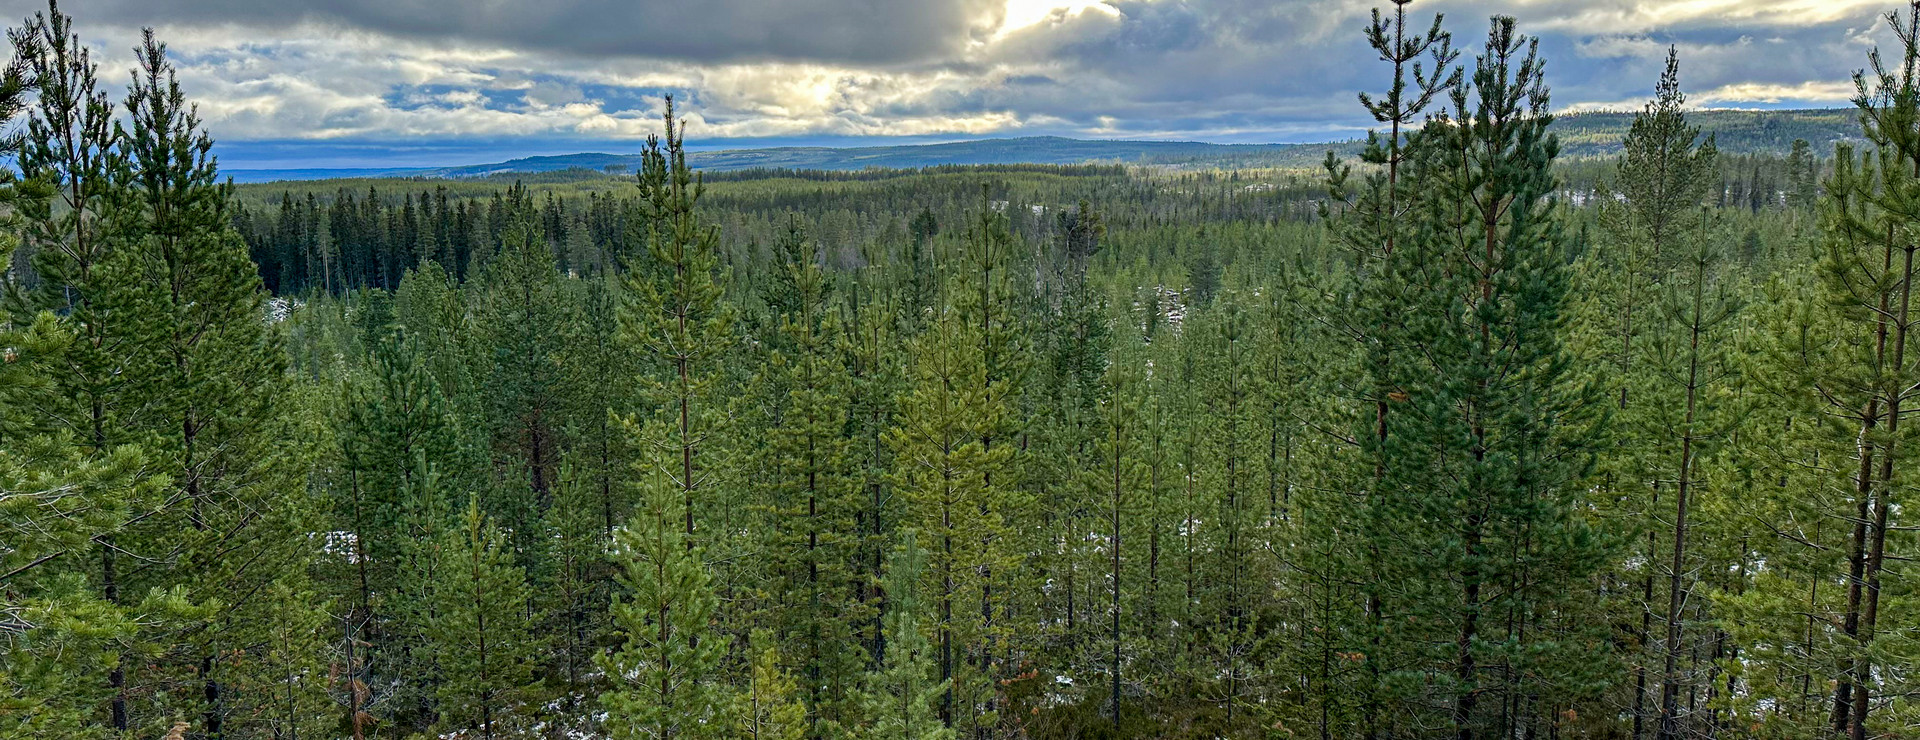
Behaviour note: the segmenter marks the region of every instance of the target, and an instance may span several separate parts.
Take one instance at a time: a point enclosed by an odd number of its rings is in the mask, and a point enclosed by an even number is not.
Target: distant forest
[[[1920,222],[1920,4],[1888,19],[1900,43],[1871,58],[1854,110],[1753,116],[1688,109],[1676,53],[1641,111],[1555,118],[1538,46],[1511,17],[1459,38],[1398,2],[1352,40],[1378,51],[1385,87],[1354,104],[1380,126],[1367,142],[1289,163],[1169,166],[1138,162],[696,172],[672,103],[632,169],[231,185],[160,41],[148,35],[124,95],[57,8],[14,28],[0,95],[14,166],[0,184],[0,737],[104,739],[1032,740],[1082,738],[1799,740],[1920,738],[1920,524],[1912,504],[1920,346],[1908,357]]]
[[[933,144],[842,148],[782,147],[688,152],[689,165],[712,179],[742,173],[760,177],[775,172],[850,174],[973,166],[999,168],[1041,165],[1097,165],[1150,167],[1165,170],[1194,171],[1245,169],[1314,169],[1329,149],[1347,158],[1360,155],[1364,140],[1300,144],[1223,144],[1171,141],[1086,140],[1057,137],[1019,137]],[[237,179],[243,183],[354,178],[463,179],[486,178],[557,182],[599,178],[635,171],[643,156],[636,154],[583,153],[522,158],[498,163],[447,167],[375,169],[238,170]],[[1691,119],[1715,139],[1722,153],[1788,155],[1795,141],[1806,141],[1825,156],[1836,143],[1860,142],[1857,115],[1851,109],[1766,111],[1712,110],[1690,112]],[[1622,151],[1622,140],[1635,117],[1634,113],[1586,112],[1555,117],[1549,129],[1562,138],[1562,160],[1610,157]]]

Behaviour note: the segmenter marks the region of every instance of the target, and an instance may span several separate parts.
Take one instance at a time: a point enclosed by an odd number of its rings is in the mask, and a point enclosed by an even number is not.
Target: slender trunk
[[[954,546],[953,542],[952,487],[950,476],[943,493],[942,510],[942,584],[940,637],[941,641],[941,678],[946,684],[940,713],[943,723],[950,728],[955,725],[955,679],[953,645],[953,601],[956,588],[953,572]]]
[[[470,558],[470,578],[475,587],[471,595],[476,617],[476,642],[482,690],[480,706],[482,736],[488,740],[493,737],[492,714],[492,683],[489,669],[488,632],[487,620],[488,612],[480,588],[484,581],[482,570],[483,546],[476,536]]]
[[[685,546],[690,552],[694,549],[695,519],[694,511],[695,485],[693,473],[694,444],[691,427],[691,380],[690,359],[685,353],[691,344],[686,307],[680,306],[675,312],[679,352],[675,358],[677,384],[678,425],[686,538]],[[684,286],[689,282],[685,244],[677,244],[676,276],[678,284]]]
[[[1903,249],[1904,259],[1898,299],[1898,308],[1893,321],[1894,332],[1891,362],[1898,378],[1888,391],[1887,406],[1886,442],[1881,454],[1879,479],[1873,490],[1873,518],[1864,567],[1864,596],[1857,639],[1861,642],[1862,653],[1853,667],[1854,691],[1850,740],[1866,740],[1874,667],[1872,657],[1865,651],[1871,644],[1876,630],[1882,584],[1881,577],[1885,559],[1886,536],[1897,471],[1898,430],[1907,383],[1904,374],[1904,351],[1908,333],[1911,285],[1916,247],[1909,245]]]
[[[1123,486],[1122,479],[1123,464],[1121,455],[1124,440],[1122,434],[1116,428],[1112,448],[1112,520],[1110,524],[1112,541],[1110,547],[1112,589],[1111,594],[1111,636],[1112,646],[1111,669],[1111,715],[1114,732],[1119,734],[1121,722],[1121,607],[1122,580],[1121,567]]]
[[[612,542],[615,521],[612,479],[611,431],[608,427],[607,417],[612,413],[612,409],[603,409],[598,422],[599,430],[597,446],[600,465],[598,479],[603,520],[604,534],[607,541]]]
[[[1160,464],[1157,451],[1155,461],[1151,469],[1149,483],[1151,500],[1148,521],[1147,585],[1145,600],[1147,636],[1151,639],[1157,639],[1160,634],[1159,622],[1160,618],[1159,607],[1160,579],[1159,572],[1161,548],[1160,535],[1160,483]]]
[[[1855,490],[1857,499],[1854,525],[1849,553],[1849,570],[1847,604],[1842,627],[1849,640],[1857,644],[1861,642],[1861,611],[1865,595],[1866,575],[1873,531],[1876,470],[1874,464],[1876,448],[1874,436],[1881,413],[1881,396],[1873,395],[1866,403],[1859,437],[1860,463],[1856,473]],[[1856,684],[1863,684],[1869,677],[1870,665],[1863,659],[1856,660],[1852,670],[1843,673],[1836,683],[1832,716],[1832,730],[1837,735],[1850,735],[1855,732],[1864,732],[1864,718],[1857,715],[1855,710],[1867,708],[1868,704],[1856,697]],[[1882,293],[1878,303],[1875,330],[1875,365],[1884,367],[1889,329],[1890,297]],[[1891,268],[1893,234],[1889,231],[1884,263],[1887,270]]]
[[[358,611],[350,613],[345,626],[346,637],[345,641],[346,691],[348,699],[347,723],[351,730],[353,740],[365,740],[362,718],[362,694],[364,683],[358,679],[359,671],[357,662],[364,659],[356,655],[359,638],[359,630],[356,623]]]
[[[871,530],[874,541],[872,556],[872,568],[876,578],[884,571],[883,560],[885,533],[883,526],[883,485],[877,476],[869,486],[871,498]],[[886,640],[884,621],[890,595],[885,593],[883,589],[877,589],[878,596],[873,621],[874,638],[872,651],[874,666],[883,664]],[[881,411],[876,403],[872,412],[873,437],[871,443],[872,456],[871,461],[874,470],[881,470],[882,442],[880,438],[881,430]]]
[[[1078,550],[1078,534],[1075,530],[1076,517],[1071,510],[1061,516],[1066,525],[1066,537],[1062,549],[1066,557],[1065,588],[1065,609],[1066,629],[1065,640],[1070,649],[1077,648],[1078,629],[1076,621],[1076,590],[1075,575],[1077,570]]]
[[[1680,679],[1678,665],[1684,626],[1685,560],[1688,533],[1689,497],[1691,492],[1694,457],[1694,429],[1698,394],[1704,282],[1705,274],[1697,274],[1693,289],[1693,312],[1689,335],[1690,340],[1687,383],[1685,387],[1685,407],[1675,508],[1673,546],[1669,577],[1669,598],[1666,631],[1666,652],[1662,684],[1661,715],[1658,736],[1661,740],[1673,740],[1680,732],[1677,703]]]
[[[1477,568],[1470,564],[1462,575],[1465,584],[1462,605],[1463,620],[1456,646],[1456,661],[1454,677],[1457,684],[1452,719],[1457,740],[1473,740],[1472,717],[1479,696],[1475,683],[1476,662],[1472,644],[1477,637],[1481,585]],[[1466,541],[1466,556],[1469,563],[1479,556],[1480,539],[1478,514],[1469,520]]]
[[[681,484],[683,488],[686,547],[690,552],[694,547],[695,522],[694,513],[694,484],[692,467],[693,463],[694,446],[691,438],[689,372],[687,359],[683,357],[676,362],[676,371],[679,383],[678,414],[682,476]]]

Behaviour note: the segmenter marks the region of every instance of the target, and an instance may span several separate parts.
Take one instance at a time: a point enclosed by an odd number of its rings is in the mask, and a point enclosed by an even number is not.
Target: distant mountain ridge
[[[945,165],[1062,164],[1094,163],[1229,168],[1317,166],[1328,150],[1351,157],[1361,148],[1358,140],[1297,144],[1222,144],[1182,141],[1087,140],[1053,136],[1035,136],[929,144],[852,147],[780,147],[689,152],[689,163],[698,170],[721,171],[757,169],[825,170],[908,169]],[[1722,152],[1786,154],[1795,139],[1805,139],[1823,154],[1835,143],[1858,139],[1858,123],[1852,108],[1772,111],[1707,110],[1690,112],[1688,120],[1716,138]],[[429,168],[329,168],[226,171],[239,183],[360,177],[475,178],[518,173],[541,173],[573,170],[632,171],[641,162],[638,154],[583,153],[520,158],[499,163]],[[1563,155],[1573,157],[1605,156],[1616,152],[1635,115],[1630,112],[1597,112],[1562,115],[1552,127],[1561,137]]]

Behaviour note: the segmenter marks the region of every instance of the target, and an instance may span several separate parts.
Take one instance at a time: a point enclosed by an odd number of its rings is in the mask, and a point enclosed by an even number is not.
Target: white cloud
[[[1531,17],[1541,19],[1532,25],[1539,30],[1591,34],[1639,33],[1696,26],[1761,28],[1768,27],[1822,25],[1876,14],[1889,8],[1884,0],[1592,0],[1580,3],[1568,3],[1561,0],[1514,0],[1511,11],[1518,17]]]
[[[1832,82],[1810,81],[1796,84],[1740,83],[1723,86],[1691,96],[1694,102],[1703,105],[1735,106],[1745,103],[1777,104],[1786,101],[1803,102],[1818,105],[1843,105],[1853,98],[1857,90],[1852,82]]]
[[[837,7],[820,30],[804,19],[771,23],[760,16],[701,29],[700,49],[678,51],[658,28],[635,28],[633,35],[662,42],[657,52],[569,47],[544,28],[519,33],[499,13],[468,23],[427,24],[406,14],[426,0],[274,0],[290,7],[333,8],[324,12],[233,10],[227,20],[207,21],[203,7],[183,0],[97,0],[79,20],[107,70],[102,78],[120,85],[145,12],[170,13],[158,30],[173,45],[185,87],[218,139],[232,141],[511,137],[631,141],[655,131],[663,95],[677,95],[696,139],[828,136],[927,136],[1035,132],[1107,137],[1292,140],[1346,136],[1368,124],[1353,94],[1385,85],[1385,71],[1359,36],[1371,3],[1358,0],[943,0],[925,17],[873,11],[915,34],[922,48],[893,48],[878,56],[820,51],[819,44],[846,38],[882,44],[897,26],[852,24],[860,7],[890,0],[800,0],[809,7]],[[1459,46],[1474,47],[1489,12],[1517,15],[1523,31],[1546,36],[1554,100],[1566,110],[1636,109],[1650,91],[1666,49],[1677,44],[1695,105],[1840,104],[1852,93],[1847,74],[1863,63],[1865,46],[1888,42],[1880,0],[1592,0],[1421,0],[1412,6],[1419,23],[1433,10],[1445,10]],[[607,0],[548,0],[555,18],[582,19]],[[602,43],[615,43],[607,29],[580,29]],[[757,0],[712,0],[727,8],[744,8]],[[779,38],[785,31],[815,39],[804,43]]]

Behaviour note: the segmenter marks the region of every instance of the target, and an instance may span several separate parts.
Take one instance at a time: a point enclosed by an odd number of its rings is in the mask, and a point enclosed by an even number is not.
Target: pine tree
[[[1004,481],[1012,450],[1009,444],[990,447],[984,440],[1005,426],[1006,404],[1003,388],[990,387],[977,333],[955,313],[941,316],[916,342],[913,387],[902,400],[898,426],[888,432],[889,444],[896,456],[897,488],[908,502],[910,522],[933,543],[926,580],[931,584],[941,681],[949,683],[941,708],[942,720],[952,727],[963,717],[978,717],[974,693],[987,678],[976,674],[962,675],[961,652],[990,638],[992,601],[983,606],[977,598],[990,598],[990,577],[1009,568],[1008,535],[1009,491],[994,482],[996,474]]]
[[[319,737],[332,730],[336,722],[328,696],[330,678],[324,660],[326,655],[327,603],[304,574],[289,574],[270,584],[262,602],[263,622],[257,627],[265,645],[255,649],[259,666],[247,673],[234,715],[246,718],[261,736],[280,738]]]
[[[625,379],[636,361],[632,346],[621,341],[617,311],[621,301],[617,278],[598,276],[585,277],[579,301],[580,317],[566,324],[567,332],[561,351],[563,398],[567,403],[566,435],[578,475],[583,475],[590,486],[605,541],[610,542],[614,528],[629,517],[631,505],[618,481],[631,462],[632,450],[617,420],[628,413],[632,397]]]
[[[964,550],[978,554],[973,591],[979,615],[979,631],[971,658],[985,697],[980,710],[967,713],[980,733],[1000,722],[998,683],[1017,634],[1004,617],[1018,582],[1013,555],[1017,543],[1009,539],[1031,500],[1017,475],[1023,466],[1016,443],[1024,425],[1014,403],[1025,390],[1031,366],[1030,335],[1019,309],[1023,298],[1016,283],[1015,238],[1009,218],[988,200],[988,189],[982,187],[980,208],[949,268],[951,315],[934,319],[955,326],[928,329],[927,334],[945,337],[941,341],[972,341],[980,370],[976,387],[967,354],[950,354],[932,366],[952,401],[986,405],[963,413],[960,426],[978,437],[980,458],[957,467],[979,473],[979,497],[972,504],[979,527],[966,527],[965,537],[979,540]],[[922,531],[932,535],[936,530],[923,526]]]
[[[880,587],[885,553],[899,513],[890,478],[893,460],[885,436],[892,423],[905,370],[896,358],[904,350],[896,330],[906,320],[895,314],[887,288],[887,267],[870,263],[851,281],[846,301],[841,304],[841,335],[835,343],[847,372],[849,458],[859,487],[856,520],[858,551],[855,566],[855,599],[868,607],[869,621],[864,638],[868,646],[869,664],[878,664],[884,657],[886,600]]]
[[[242,628],[261,605],[251,601],[285,570],[305,568],[305,538],[293,536],[310,530],[309,508],[298,482],[306,464],[301,447],[282,445],[284,408],[274,386],[285,379],[285,355],[278,336],[263,323],[265,294],[243,240],[231,229],[231,188],[218,183],[211,142],[179,87],[165,49],[149,31],[140,50],[140,66],[125,106],[132,127],[121,133],[131,207],[122,212],[147,269],[145,277],[160,287],[142,313],[160,333],[151,345],[161,358],[153,366],[150,428],[166,457],[176,465],[172,478],[185,516],[163,518],[185,524],[188,542],[180,559],[185,571],[174,576],[203,600],[221,600],[226,626],[202,646],[196,671],[203,703],[202,722],[209,737],[222,737],[229,709],[225,673],[244,686],[246,663],[225,671],[215,657],[254,642]]]
[[[1397,463],[1391,447],[1393,398],[1404,392],[1393,383],[1392,358],[1403,350],[1404,314],[1408,309],[1404,286],[1392,277],[1401,258],[1400,245],[1410,237],[1410,224],[1424,194],[1406,183],[1410,138],[1426,110],[1463,81],[1450,34],[1442,28],[1444,16],[1436,14],[1425,33],[1410,25],[1407,10],[1411,0],[1394,0],[1391,19],[1375,10],[1365,34],[1369,45],[1392,69],[1389,87],[1383,95],[1362,94],[1359,102],[1387,132],[1371,130],[1361,160],[1373,167],[1357,188],[1349,184],[1352,171],[1329,152],[1325,165],[1331,199],[1341,210],[1323,209],[1323,216],[1336,217],[1332,238],[1352,255],[1354,284],[1344,292],[1352,303],[1340,307],[1332,322],[1353,337],[1363,379],[1355,383],[1359,404],[1350,441],[1356,452],[1348,486],[1365,493],[1352,525],[1335,530],[1356,532],[1354,565],[1359,582],[1367,616],[1358,653],[1367,656],[1362,733],[1371,740],[1379,735],[1393,716],[1384,706],[1389,700],[1388,668],[1398,662],[1384,592],[1389,588],[1379,576],[1382,546],[1395,536],[1383,523],[1398,504],[1386,496],[1386,478]]]
[[[73,432],[49,425],[44,411],[60,406],[55,375],[75,337],[52,313],[41,312],[0,323],[0,346],[6,347],[0,366],[0,492],[0,541],[7,543],[0,562],[0,624],[0,715],[7,716],[5,733],[23,736],[81,736],[95,721],[95,708],[110,698],[96,677],[117,669],[113,641],[133,633],[134,626],[116,605],[90,590],[84,578],[64,577],[49,565],[90,549],[90,541],[124,521],[128,501],[140,498],[130,487],[144,463],[137,447],[119,447],[92,460],[84,456],[71,439]],[[19,290],[12,259],[19,244],[18,183],[11,172],[0,176],[0,198],[10,213],[0,223],[0,263],[10,295]],[[13,121],[22,113],[31,80],[26,58],[37,50],[16,46],[16,57],[0,75],[0,120]],[[16,43],[30,38],[15,34]]]
[[[1109,663],[1096,643],[1104,630],[1101,620],[1090,617],[1104,601],[1096,583],[1108,565],[1095,541],[1106,496],[1098,486],[1090,489],[1081,480],[1084,470],[1096,465],[1093,448],[1097,438],[1101,375],[1109,360],[1112,340],[1106,316],[1109,309],[1087,283],[1087,267],[1105,232],[1100,215],[1083,202],[1079,209],[1057,214],[1054,237],[1039,266],[1044,285],[1034,299],[1041,316],[1036,320],[1033,371],[1020,399],[1024,416],[1034,420],[1021,431],[1020,444],[1031,454],[1022,469],[1021,481],[1040,504],[1032,543],[1022,545],[1040,554],[1038,579],[1057,581],[1042,608],[1058,634],[1050,637],[1064,659],[1064,669],[1076,674]]]
[[[1828,514],[1850,533],[1838,551],[1845,553],[1845,573],[1812,576],[1845,583],[1844,601],[1837,605],[1836,651],[1827,659],[1841,666],[1833,678],[1829,732],[1858,740],[1876,736],[1871,726],[1875,695],[1899,696],[1901,679],[1886,675],[1882,667],[1920,653],[1882,609],[1888,569],[1890,533],[1903,530],[1896,503],[1906,439],[1901,420],[1916,388],[1916,364],[1906,351],[1916,246],[1900,234],[1910,227],[1913,204],[1920,201],[1920,140],[1913,123],[1920,119],[1920,6],[1913,6],[1906,17],[1888,16],[1902,44],[1898,63],[1887,65],[1876,50],[1870,57],[1871,73],[1858,74],[1856,100],[1869,150],[1858,155],[1848,146],[1837,151],[1822,210],[1823,239],[1818,268],[1818,295],[1825,305],[1818,332],[1783,337],[1794,353],[1786,359],[1821,413],[1839,423],[1829,423],[1828,453],[1848,462],[1829,466],[1845,496],[1826,503]]]
[[[336,433],[340,456],[339,478],[331,486],[336,531],[348,532],[349,555],[333,578],[347,591],[340,656],[349,688],[341,695],[348,726],[359,729],[381,716],[369,710],[377,703],[401,725],[422,728],[430,725],[438,668],[426,647],[426,633],[435,604],[431,599],[438,559],[433,553],[458,508],[447,495],[461,479],[439,473],[473,469],[472,457],[460,440],[448,402],[417,347],[401,332],[375,339],[368,376],[344,388],[346,412]]]
[[[1097,464],[1081,475],[1090,498],[1102,503],[1108,601],[1108,646],[1109,710],[1115,733],[1121,729],[1124,652],[1132,646],[1127,631],[1138,630],[1143,539],[1148,471],[1141,452],[1145,435],[1141,399],[1143,387],[1137,356],[1121,355],[1109,361],[1102,377],[1093,459]]]
[[[1703,556],[1722,564],[1734,558],[1730,573],[1701,572],[1700,588],[1709,588],[1713,626],[1727,630],[1729,647],[1708,669],[1726,668],[1727,683],[1709,686],[1708,731],[1746,721],[1756,736],[1807,737],[1831,735],[1834,687],[1850,666],[1830,647],[1846,645],[1843,629],[1848,590],[1845,582],[1857,483],[1845,475],[1859,464],[1856,438],[1840,431],[1859,419],[1821,421],[1829,402],[1819,396],[1810,371],[1847,362],[1832,344],[1842,323],[1821,290],[1818,264],[1797,267],[1759,286],[1742,314],[1752,319],[1734,366],[1742,382],[1723,404],[1733,406],[1740,424],[1727,436],[1720,461],[1704,457],[1703,481],[1710,486],[1700,501],[1706,530],[1696,539]]]
[[[392,577],[378,609],[365,612],[348,611],[346,639],[356,642],[358,664],[349,666],[348,682],[359,680],[365,694],[346,693],[349,725],[357,730],[369,729],[379,717],[374,708],[391,715],[394,725],[426,731],[440,722],[440,693],[447,680],[447,668],[437,647],[436,629],[445,600],[459,595],[441,595],[449,575],[444,571],[451,558],[446,547],[460,536],[461,511],[449,496],[451,485],[424,453],[416,453],[409,474],[398,483],[396,511],[391,513],[399,540],[389,546],[386,570]]]
[[[479,391],[491,380],[494,364],[488,335],[483,333],[469,302],[478,289],[463,289],[440,263],[428,262],[406,273],[392,295],[391,322],[411,346],[419,362],[437,384],[463,441],[482,449],[490,433],[488,395]],[[479,482],[461,471],[442,470],[467,485]]]
[[[1218,704],[1228,729],[1246,721],[1246,705],[1253,693],[1252,681],[1257,599],[1254,588],[1264,581],[1254,539],[1264,496],[1259,494],[1252,464],[1257,448],[1249,443],[1255,431],[1256,403],[1252,357],[1253,337],[1239,293],[1223,295],[1206,314],[1189,329],[1187,340],[1212,359],[1197,370],[1199,411],[1206,421],[1197,436],[1198,452],[1207,460],[1200,473],[1194,516],[1202,523],[1196,544],[1200,548],[1198,606],[1192,625],[1209,661],[1202,670],[1213,678],[1200,688],[1210,702]]]
[[[436,503],[403,498],[406,487],[416,483],[423,465],[439,471],[464,468],[463,451],[443,391],[426,366],[417,347],[402,333],[393,333],[374,346],[370,377],[345,389],[346,413],[337,433],[344,465],[343,497],[335,503],[345,529],[353,534],[353,580],[361,609],[378,609],[398,584],[394,573],[409,543],[406,515],[409,506]],[[450,513],[454,507],[447,504],[439,509]]]
[[[696,208],[705,187],[686,164],[683,131],[670,100],[664,115],[665,139],[649,136],[639,177],[640,204],[631,241],[646,244],[649,259],[631,265],[621,318],[623,337],[640,351],[649,377],[648,396],[670,423],[653,425],[628,423],[658,458],[657,463],[681,490],[686,547],[719,542],[699,540],[695,525],[704,505],[702,491],[712,474],[700,461],[700,452],[721,422],[715,384],[719,374],[715,363],[732,345],[732,310],[722,299],[727,278],[718,260],[718,232],[701,221]]]
[[[554,493],[554,501],[541,525],[543,536],[550,539],[547,573],[534,584],[537,602],[547,618],[540,628],[549,637],[552,679],[560,693],[558,705],[569,731],[595,732],[594,716],[598,713],[590,700],[603,686],[592,661],[607,643],[612,629],[605,604],[610,603],[614,574],[600,500],[593,474],[582,471],[590,466],[572,464],[571,458],[561,466]]]
[[[77,561],[96,538],[111,534],[127,517],[127,502],[144,500],[165,483],[164,475],[142,481],[146,460],[137,446],[118,446],[94,456],[84,455],[71,440],[71,432],[49,425],[43,413],[59,404],[52,375],[65,365],[62,356],[75,338],[49,313],[41,313],[25,326],[0,324],[0,346],[7,348],[0,366],[0,492],[0,541],[7,543],[0,555],[0,660],[0,715],[6,716],[3,732],[24,737],[81,737],[99,728],[97,708],[119,694],[98,677],[119,670],[119,643],[136,635],[139,627],[123,608],[96,591],[80,573],[60,570],[60,561]],[[9,237],[0,236],[0,263],[6,262],[14,246]]]
[[[1666,462],[1660,477],[1674,482],[1672,550],[1667,573],[1668,586],[1663,664],[1657,738],[1676,738],[1694,731],[1682,717],[1679,704],[1682,688],[1694,680],[1681,674],[1681,657],[1698,653],[1696,647],[1683,641],[1689,619],[1706,621],[1696,593],[1699,554],[1688,552],[1689,537],[1695,534],[1689,516],[1696,516],[1703,479],[1701,460],[1719,445],[1730,422],[1718,407],[1723,390],[1734,382],[1735,364],[1729,354],[1728,335],[1741,304],[1722,272],[1722,257],[1716,245],[1702,241],[1672,272],[1659,309],[1665,324],[1654,332],[1650,360],[1665,387],[1656,392],[1663,400],[1654,410],[1666,439],[1662,447]],[[1688,616],[1690,603],[1696,614]]]
[[[1646,433],[1672,420],[1661,418],[1665,411],[1684,404],[1672,395],[1675,385],[1663,381],[1648,343],[1667,318],[1645,308],[1661,305],[1668,292],[1663,285],[1671,268],[1706,250],[1702,205],[1717,174],[1715,142],[1687,122],[1679,80],[1677,51],[1670,50],[1653,99],[1635,118],[1623,143],[1625,151],[1615,168],[1613,182],[1600,196],[1599,219],[1608,248],[1585,256],[1577,268],[1577,302],[1572,309],[1571,345],[1587,375],[1607,389],[1614,401],[1613,452],[1601,460],[1596,503],[1620,528],[1637,530],[1644,547],[1638,574],[1622,569],[1620,590],[1631,594],[1622,619],[1633,625],[1628,636],[1639,650],[1654,651],[1653,623],[1664,611],[1654,606],[1655,562],[1665,559],[1654,521],[1667,506],[1660,501],[1669,459],[1680,453],[1663,454],[1652,441],[1664,437],[1668,429]],[[1631,704],[1635,738],[1653,728],[1648,666],[1654,657],[1635,662]]]
[[[513,737],[527,730],[531,703],[539,698],[534,669],[540,645],[534,630],[539,617],[529,612],[530,597],[524,571],[516,565],[505,536],[481,513],[477,498],[471,498],[458,526],[449,527],[438,549],[439,562],[433,596],[437,603],[428,631],[434,657],[445,675],[437,691],[442,727],[458,728],[480,738]]]
[[[719,605],[699,549],[689,548],[681,517],[683,492],[663,469],[655,468],[641,470],[642,504],[632,522],[615,533],[616,558],[623,563],[619,583],[630,596],[614,600],[613,622],[621,637],[618,647],[597,660],[613,686],[600,699],[607,712],[604,724],[613,737],[623,740],[664,740],[726,737],[727,687],[717,674],[727,649],[723,633],[716,629]]]
[[[936,678],[936,654],[919,627],[920,604],[919,597],[926,556],[918,545],[916,536],[910,529],[902,537],[902,542],[889,559],[886,571],[886,590],[889,607],[885,617],[887,638],[884,659],[864,677],[860,700],[870,725],[856,736],[878,740],[952,740],[957,736],[937,715],[950,681]]]
[[[1579,617],[1581,582],[1604,562],[1609,550],[1576,512],[1596,440],[1597,396],[1572,376],[1558,337],[1566,291],[1565,242],[1550,202],[1558,141],[1545,131],[1551,119],[1535,41],[1517,34],[1511,18],[1498,17],[1468,83],[1453,90],[1451,114],[1415,135],[1410,180],[1425,194],[1396,277],[1414,288],[1414,310],[1407,313],[1411,351],[1393,355],[1406,410],[1388,452],[1408,463],[1388,469],[1400,542],[1383,544],[1383,563],[1411,602],[1393,607],[1419,624],[1417,640],[1436,646],[1419,669],[1447,677],[1437,690],[1449,697],[1444,720],[1460,739],[1537,731],[1554,706],[1585,691],[1599,656]]]
[[[493,429],[493,441],[499,463],[522,472],[532,497],[512,497],[488,509],[516,524],[515,531],[528,532],[549,502],[559,456],[561,355],[556,329],[566,324],[568,312],[553,256],[529,215],[521,213],[500,236],[500,251],[483,270],[476,314],[476,332],[487,351],[488,418]],[[524,550],[528,543],[516,543]]]
[[[8,312],[20,327],[35,327],[42,311],[60,314],[61,331],[72,335],[61,352],[41,355],[61,360],[62,368],[45,376],[57,384],[42,414],[67,428],[47,430],[73,445],[72,462],[105,462],[122,445],[133,441],[124,430],[137,421],[129,410],[138,407],[136,378],[151,377],[135,368],[152,356],[138,340],[148,339],[117,320],[116,308],[134,306],[151,297],[136,254],[112,228],[125,201],[125,191],[114,183],[123,161],[114,149],[113,106],[96,81],[97,66],[73,29],[71,20],[53,5],[9,33],[19,71],[8,73],[8,86],[30,87],[36,92],[17,155],[19,178],[17,201],[21,256],[12,261],[7,288]],[[145,552],[144,547],[120,541],[121,523],[95,531],[81,560],[98,565],[97,577],[89,579],[107,606],[123,606],[122,551]],[[124,733],[142,719],[131,716],[126,667],[109,661],[109,729]],[[155,511],[164,489],[155,486],[143,497],[123,499],[127,521],[140,521]],[[35,332],[46,338],[52,328],[42,326]]]
[[[797,660],[807,706],[809,735],[818,737],[843,720],[846,708],[842,705],[862,661],[853,627],[866,620],[865,605],[855,600],[855,577],[849,570],[859,544],[854,519],[857,481],[846,430],[849,407],[844,387],[845,369],[832,343],[841,331],[829,309],[826,276],[817,266],[801,232],[793,229],[782,280],[788,287],[780,322],[786,350],[774,350],[762,375],[774,394],[764,410],[771,417],[764,439],[762,469],[768,477],[763,495],[768,537],[764,564],[768,571],[782,653]]]
[[[737,725],[732,736],[750,740],[800,740],[808,735],[807,706],[799,700],[800,691],[793,679],[780,667],[781,656],[770,635],[764,632],[756,632],[750,649],[754,657],[746,690],[735,700],[739,705],[735,712]]]

